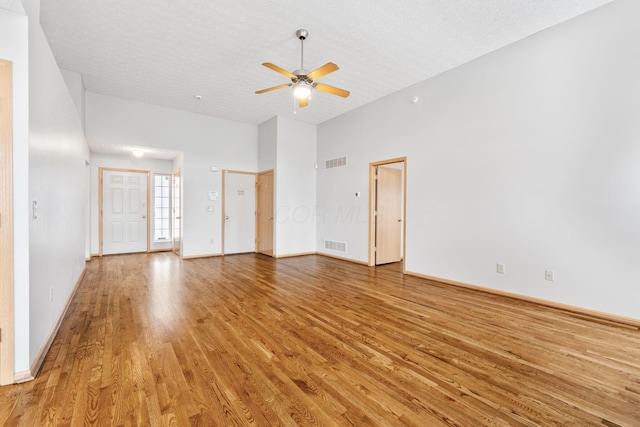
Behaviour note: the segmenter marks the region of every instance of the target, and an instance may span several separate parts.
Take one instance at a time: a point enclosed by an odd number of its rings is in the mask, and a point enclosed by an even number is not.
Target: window
[[[155,210],[154,223],[154,241],[168,241],[170,238],[170,219],[169,215],[170,211],[170,175],[166,175],[154,174],[154,183],[155,201],[154,206]]]

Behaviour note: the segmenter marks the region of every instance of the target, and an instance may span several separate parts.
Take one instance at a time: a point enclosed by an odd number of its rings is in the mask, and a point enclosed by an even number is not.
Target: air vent
[[[347,166],[347,156],[337,157],[339,158],[330,159],[325,161],[325,168],[327,169],[345,166]]]
[[[326,240],[324,240],[324,245],[325,249],[346,253],[347,251],[347,243],[345,242],[341,242]]]

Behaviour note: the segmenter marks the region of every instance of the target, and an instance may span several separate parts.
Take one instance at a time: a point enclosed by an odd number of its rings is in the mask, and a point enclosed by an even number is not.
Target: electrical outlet
[[[497,263],[496,268],[497,273],[501,274],[505,274],[505,264],[501,263]]]
[[[554,279],[554,274],[552,270],[545,270],[545,280],[548,281],[553,281]]]

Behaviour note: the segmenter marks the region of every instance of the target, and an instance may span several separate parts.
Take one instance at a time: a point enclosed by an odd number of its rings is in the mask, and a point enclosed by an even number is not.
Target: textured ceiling
[[[604,4],[612,0],[409,0],[326,0],[322,1],[294,0],[45,0],[41,2],[41,24],[61,68],[83,73],[86,90],[257,125],[276,115],[318,124]],[[293,115],[293,101],[289,88],[260,95],[253,94],[257,90],[288,82],[287,78],[261,66],[261,62],[271,62],[291,71],[300,67],[300,47],[294,31],[306,28],[311,33],[305,44],[305,69],[312,70],[330,61],[339,65],[340,70],[322,78],[320,82],[352,91],[347,99],[315,91],[309,106]]]
[[[20,0],[0,0],[0,9],[4,9],[22,14],[26,13],[25,12],[25,11],[22,4]]]

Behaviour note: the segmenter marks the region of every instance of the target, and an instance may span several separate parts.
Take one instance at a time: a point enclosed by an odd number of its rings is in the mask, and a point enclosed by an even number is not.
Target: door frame
[[[147,232],[146,253],[149,253],[150,249],[150,223],[151,225],[150,216],[150,170],[123,169],[117,168],[99,167],[98,170],[99,181],[98,185],[99,213],[99,257],[103,257],[103,173],[106,171],[125,172],[132,173],[143,173],[147,175],[147,197],[146,206]]]
[[[182,226],[182,202],[183,198],[181,169],[177,168],[171,175],[170,206],[171,204],[171,251],[177,256],[181,257],[182,251],[183,227]],[[176,220],[180,220],[179,229],[179,236],[180,240],[177,251],[176,249],[176,241],[175,224]],[[175,206],[175,183],[176,177],[180,180],[178,184],[179,201],[178,206]]]
[[[225,177],[227,173],[243,174],[250,175],[254,175],[254,182],[257,183],[257,172],[252,172],[233,170],[222,170],[222,188],[221,195],[222,193],[221,214],[221,224],[222,228],[221,233],[221,253],[224,257],[225,241],[225,205],[226,201],[225,186]],[[257,249],[256,242],[257,244],[257,218],[254,222],[254,234],[256,234],[256,238],[254,242],[254,254]],[[256,210],[257,208],[257,201],[258,193],[256,190],[255,195],[255,199],[254,204]]]
[[[275,169],[269,169],[257,173],[256,176],[257,187],[256,194],[256,253],[259,253],[276,258],[275,249],[275,221],[272,219],[275,218]],[[272,184],[272,211],[271,238],[272,242],[270,252],[272,253],[268,254],[259,251],[258,243],[257,242],[259,235],[260,226],[259,225],[259,216],[258,211],[260,206],[259,205],[260,188],[259,184],[261,175],[265,175],[270,173],[273,177]]]
[[[402,201],[403,205],[402,228],[402,272],[406,274],[406,205],[407,183],[407,156],[372,162],[369,165],[369,219],[368,266],[375,266],[375,252],[376,230],[375,226],[376,186],[376,175],[375,173],[376,167],[396,163],[403,163],[403,173],[402,177],[403,183]]]
[[[0,151],[2,160],[0,166],[0,250],[3,254],[0,258],[0,358],[0,386],[14,383],[15,368],[14,361],[14,288],[13,203],[13,139],[12,126],[13,122],[12,81],[12,62],[0,59],[0,110],[7,114],[0,115]]]

